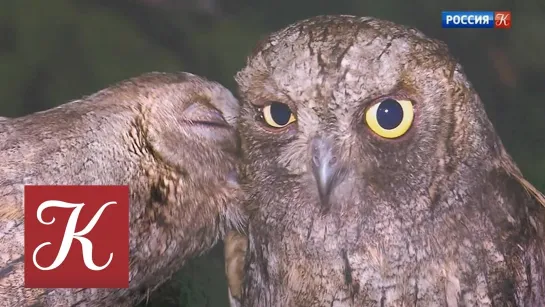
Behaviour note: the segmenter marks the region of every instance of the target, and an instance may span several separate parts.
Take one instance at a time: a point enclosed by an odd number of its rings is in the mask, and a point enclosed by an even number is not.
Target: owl
[[[478,94],[444,43],[427,37],[420,31],[375,18],[344,16],[319,16],[298,22],[270,35],[260,43],[236,78],[242,105],[239,120],[241,142],[243,183],[249,212],[248,243],[244,272],[238,304],[242,306],[449,306],[545,306],[545,198],[523,176],[507,152],[486,114]]]
[[[154,289],[166,280],[188,260],[205,252],[218,242],[227,229],[242,224],[244,218],[237,199],[241,192],[237,182],[236,171],[239,147],[235,124],[239,107],[238,102],[228,90],[216,83],[188,73],[148,73],[119,83],[82,99],[45,111],[18,118],[0,120],[0,306],[131,306],[141,301]],[[24,184],[111,185],[130,185],[130,289],[29,289],[23,287],[23,234],[23,188]]]

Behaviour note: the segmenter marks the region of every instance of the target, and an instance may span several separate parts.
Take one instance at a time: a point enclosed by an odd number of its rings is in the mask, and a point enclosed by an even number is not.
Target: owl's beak
[[[330,141],[321,138],[317,138],[312,141],[312,170],[317,183],[320,199],[323,209],[327,210],[330,206],[330,194],[337,183],[340,171],[339,162]]]

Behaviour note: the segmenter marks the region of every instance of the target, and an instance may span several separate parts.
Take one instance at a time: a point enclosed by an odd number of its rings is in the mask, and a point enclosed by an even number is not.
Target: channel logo
[[[24,277],[25,287],[30,288],[128,288],[129,284],[129,186],[24,186],[24,193],[24,246],[25,250]]]
[[[511,11],[442,11],[442,28],[486,28],[507,29],[511,28]]]

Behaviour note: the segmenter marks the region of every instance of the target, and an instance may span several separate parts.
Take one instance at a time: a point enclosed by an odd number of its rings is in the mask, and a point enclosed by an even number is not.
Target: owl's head
[[[401,207],[400,201],[426,194],[442,180],[462,166],[483,169],[497,151],[498,141],[480,100],[458,64],[442,42],[428,38],[417,30],[382,20],[349,16],[320,16],[299,22],[271,35],[261,42],[249,59],[247,65],[237,76],[242,103],[241,132],[249,179],[256,188],[255,196],[261,210],[283,206],[282,199],[291,200],[291,210],[305,210],[338,211],[347,206],[371,207],[370,202],[390,201]]]
[[[238,102],[228,89],[217,83],[189,73],[163,73],[153,72],[142,75],[121,83],[117,87],[120,96],[135,92],[141,103],[141,112],[144,116],[140,123],[143,127],[145,142],[156,160],[160,161],[171,167],[190,175],[189,179],[198,176],[208,185],[219,178],[224,179],[231,179],[231,171],[234,167],[238,153],[238,138],[235,130],[239,106]]]

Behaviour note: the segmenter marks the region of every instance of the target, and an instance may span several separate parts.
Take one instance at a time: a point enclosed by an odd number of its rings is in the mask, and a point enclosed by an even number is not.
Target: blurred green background
[[[0,8],[0,116],[14,117],[49,108],[97,91],[115,82],[149,71],[188,71],[218,81],[234,91],[233,75],[244,65],[246,57],[260,38],[269,33],[297,20],[315,15],[339,13],[383,18],[419,28],[428,35],[446,41],[454,54],[461,62],[485,103],[488,114],[507,147],[525,174],[541,191],[545,191],[545,59],[545,0],[416,0],[412,1],[392,0],[329,0],[137,0],[127,1],[105,0],[1,0]],[[174,277],[172,281],[155,292],[142,306],[196,306],[228,306],[226,285],[223,270],[222,246],[218,246],[206,256],[193,261]],[[479,29],[441,29],[441,10],[511,10],[513,27],[509,30]]]

